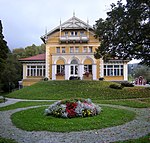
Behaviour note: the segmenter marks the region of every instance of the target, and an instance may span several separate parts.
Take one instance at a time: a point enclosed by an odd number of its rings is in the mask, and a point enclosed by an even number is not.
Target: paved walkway
[[[104,105],[107,106],[129,110],[135,112],[137,115],[135,119],[123,125],[108,128],[97,130],[85,131],[79,132],[59,133],[43,131],[34,131],[30,132],[19,129],[14,126],[11,121],[10,117],[13,113],[31,108],[36,108],[40,106],[22,108],[15,109],[13,110],[5,111],[1,111],[0,114],[0,136],[7,138],[11,138],[16,140],[19,143],[106,143],[113,142],[121,140],[125,140],[138,138],[147,135],[150,131],[150,108],[137,109],[115,105],[108,105]],[[8,101],[4,104],[8,104],[14,103],[15,99],[8,99]]]

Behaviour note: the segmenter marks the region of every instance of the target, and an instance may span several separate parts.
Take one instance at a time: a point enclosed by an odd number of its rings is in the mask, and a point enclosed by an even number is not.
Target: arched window
[[[74,58],[71,62],[71,64],[78,64],[78,61],[75,59]]]

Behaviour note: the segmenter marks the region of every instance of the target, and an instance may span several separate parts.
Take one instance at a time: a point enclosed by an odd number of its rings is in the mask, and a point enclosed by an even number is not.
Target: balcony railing
[[[60,38],[60,42],[63,43],[87,43],[89,40],[90,39],[86,36],[61,36]]]

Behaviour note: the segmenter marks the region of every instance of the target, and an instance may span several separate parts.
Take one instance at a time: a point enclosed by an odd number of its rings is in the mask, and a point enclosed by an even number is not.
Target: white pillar
[[[104,77],[104,62],[102,58],[100,60],[100,77]]]
[[[66,64],[65,67],[65,80],[69,80],[70,75],[69,72],[69,65]]]
[[[124,76],[124,80],[127,81],[128,79],[128,69],[127,64],[124,64],[123,69]]]
[[[50,63],[49,58],[50,54],[49,56],[49,50],[47,46],[46,49],[46,66],[45,73],[46,71],[45,75],[48,79],[49,77],[49,61]]]
[[[56,65],[53,64],[52,67],[52,80],[56,80]]]
[[[93,80],[97,80],[97,77],[96,79],[97,75],[96,76],[97,71],[96,64],[93,64],[92,67],[93,79]]]
[[[23,79],[26,79],[27,77],[27,65],[25,64],[23,64]]]
[[[81,80],[83,79],[84,69],[84,65],[80,64],[82,65],[79,65],[79,76]]]

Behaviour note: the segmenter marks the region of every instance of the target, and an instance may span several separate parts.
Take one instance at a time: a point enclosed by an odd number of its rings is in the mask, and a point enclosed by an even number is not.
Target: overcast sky
[[[115,2],[116,4],[117,0],[0,0],[0,19],[2,20],[3,32],[4,37],[7,42],[9,47],[11,50],[15,48],[25,47],[34,44],[38,45],[42,44],[42,42],[40,38],[45,32],[46,26],[48,31],[49,31],[59,25],[60,18],[63,24],[63,22],[64,22],[73,16],[73,11],[75,11],[75,16],[82,20],[86,22],[88,18],[91,26],[92,26],[96,23],[94,22],[100,18],[106,18],[106,12],[110,10],[110,4]],[[125,3],[125,0],[122,1]]]

